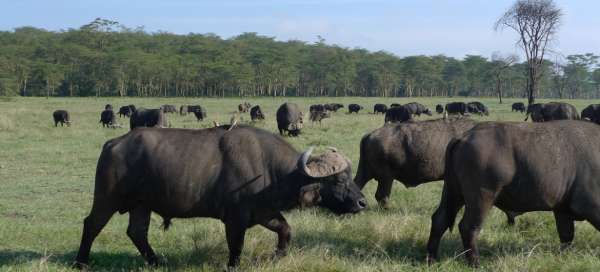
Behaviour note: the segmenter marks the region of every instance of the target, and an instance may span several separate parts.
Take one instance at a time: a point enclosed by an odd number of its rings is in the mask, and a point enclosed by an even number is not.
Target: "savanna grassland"
[[[207,108],[208,119],[198,123],[193,116],[168,115],[172,126],[198,129],[212,126],[212,120],[227,124],[242,100],[261,105],[267,119],[253,124],[276,133],[275,110],[284,101],[296,102],[307,112],[309,104],[333,102],[361,104],[366,108],[358,114],[349,115],[346,108],[324,120],[321,126],[307,123],[300,138],[285,138],[299,150],[315,145],[318,153],[328,146],[334,146],[351,159],[355,170],[359,157],[359,141],[364,134],[383,125],[383,116],[371,114],[373,103],[406,103],[412,101],[420,102],[432,108],[438,103],[474,100],[463,98],[326,98],[146,98],[0,98],[0,271],[68,271],[79,246],[83,220],[91,208],[96,161],[104,141],[128,132],[128,119],[120,118],[125,128],[103,129],[98,122],[100,112],[108,102],[117,107],[131,103],[149,108],[167,104],[200,104]],[[270,259],[276,244],[276,235],[261,227],[254,227],[247,232],[240,270],[247,271],[471,271],[462,257],[462,244],[457,230],[446,234],[441,244],[441,262],[430,267],[425,262],[425,245],[428,239],[431,216],[439,202],[442,182],[433,182],[409,189],[396,182],[392,194],[392,208],[385,210],[378,208],[374,199],[376,181],[371,181],[364,190],[370,205],[366,211],[352,216],[337,216],[317,208],[291,211],[284,214],[292,228],[292,240],[289,255],[276,261]],[[576,222],[576,236],[572,249],[561,252],[552,214],[548,212],[529,213],[518,217],[516,226],[509,227],[503,214],[494,208],[485,224],[480,239],[483,271],[600,271],[600,234],[587,222]],[[165,232],[160,227],[163,219],[153,214],[149,237],[149,241],[166,265],[156,268],[147,267],[126,234],[128,216],[116,214],[95,241],[90,258],[93,270],[188,271],[222,271],[227,261],[228,252],[222,223],[212,219],[174,219],[172,228]],[[511,99],[499,105],[496,98],[479,99],[490,107],[490,116],[473,118],[484,121],[521,121],[525,115],[510,111]],[[55,128],[50,114],[57,109],[67,109],[71,114],[73,126]],[[600,101],[570,100],[581,111],[586,105]],[[243,114],[242,122],[249,122],[249,115]]]

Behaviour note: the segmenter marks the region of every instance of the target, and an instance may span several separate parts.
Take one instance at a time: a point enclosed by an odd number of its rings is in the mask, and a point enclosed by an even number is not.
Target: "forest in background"
[[[368,96],[391,97],[440,96],[487,96],[524,97],[527,84],[527,64],[515,57],[496,54],[491,57],[468,55],[461,59],[441,55],[400,57],[384,51],[371,52],[360,48],[350,48],[329,44],[319,36],[319,42],[311,43],[295,40],[281,41],[254,33],[246,33],[226,39],[213,34],[193,34],[181,35],[164,32],[149,33],[142,28],[130,28],[113,21],[98,18],[92,22],[76,29],[52,31],[31,27],[22,27],[9,31],[0,31],[0,96],[129,96],[147,97],[194,96]],[[600,69],[597,56],[591,53],[566,56],[545,61],[537,98],[600,98]]]

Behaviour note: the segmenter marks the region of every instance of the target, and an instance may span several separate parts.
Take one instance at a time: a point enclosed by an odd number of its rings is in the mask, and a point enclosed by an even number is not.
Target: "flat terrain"
[[[318,153],[328,146],[336,147],[351,159],[355,169],[358,163],[360,138],[366,133],[383,125],[383,116],[371,114],[373,104],[418,101],[432,108],[438,103],[475,100],[466,98],[417,98],[413,99],[383,98],[324,98],[311,99],[295,98],[220,99],[190,98],[0,98],[0,271],[68,271],[78,249],[82,228],[82,221],[91,208],[96,161],[104,141],[128,132],[128,119],[120,118],[126,128],[114,129],[102,128],[98,122],[100,112],[108,102],[117,107],[131,103],[149,108],[167,104],[200,104],[207,108],[208,119],[198,123],[193,116],[168,115],[173,127],[198,128],[212,127],[212,119],[226,124],[241,101],[262,105],[267,120],[253,124],[276,133],[275,110],[284,101],[296,102],[307,112],[309,104],[333,102],[362,104],[366,109],[358,114],[348,115],[346,107],[323,122],[321,126],[307,123],[300,138],[285,138],[300,150],[315,144]],[[361,214],[339,217],[320,209],[295,210],[284,214],[293,230],[289,256],[276,261],[270,261],[277,235],[261,227],[251,228],[247,234],[241,261],[242,271],[471,271],[461,255],[462,247],[457,229],[442,239],[440,263],[430,267],[425,264],[425,245],[429,234],[430,218],[440,199],[441,182],[434,182],[409,189],[396,182],[392,194],[392,207],[387,210],[378,208],[374,199],[376,181],[371,181],[365,190],[370,207]],[[577,222],[574,247],[561,253],[552,214],[548,212],[529,213],[519,217],[515,226],[509,227],[503,214],[496,209],[490,214],[480,237],[482,271],[600,271],[600,234],[587,222]],[[97,239],[91,253],[91,267],[95,270],[223,271],[228,254],[222,222],[210,219],[174,219],[171,229],[165,232],[160,228],[161,218],[153,215],[150,230],[150,243],[166,264],[155,269],[146,266],[125,232],[128,216],[116,214]],[[510,105],[517,100],[508,100],[499,105],[496,98],[478,99],[490,107],[490,116],[472,118],[491,121],[522,121],[525,115],[511,112]],[[71,113],[73,124],[70,128],[54,127],[51,114],[55,109],[66,109]],[[600,101],[569,100],[580,110],[589,104]],[[246,123],[250,119],[248,114],[242,116]]]

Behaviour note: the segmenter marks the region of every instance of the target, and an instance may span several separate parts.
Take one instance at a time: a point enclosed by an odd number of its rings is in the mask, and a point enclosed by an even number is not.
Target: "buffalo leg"
[[[385,208],[389,208],[389,198],[390,196],[393,183],[393,179],[387,178],[383,178],[379,180],[378,179],[378,184],[376,192],[375,197],[381,207]]]
[[[82,237],[79,250],[77,255],[75,264],[77,268],[82,268],[88,264],[90,250],[94,240],[111,218],[115,211],[108,209],[101,209],[93,207],[91,212],[84,220],[84,225]]]
[[[226,222],[226,237],[228,245],[229,251],[229,256],[228,267],[237,267],[240,262],[240,256],[243,248],[246,229],[245,224],[239,224],[242,222],[236,221]]]
[[[287,255],[287,248],[291,239],[291,229],[284,217],[280,213],[276,217],[266,222],[261,224],[261,225],[270,230],[277,233],[278,237],[278,241],[277,248],[275,253],[276,257],[285,256]]]
[[[570,246],[574,238],[574,221],[572,217],[568,214],[563,212],[554,211],[554,215],[557,229],[561,243],[561,249],[565,249]]]
[[[148,233],[150,220],[151,216],[151,212],[149,209],[142,207],[138,207],[130,212],[129,220],[129,224],[127,230],[127,234],[134,244],[142,256],[148,264],[153,265],[157,265],[157,258],[153,250],[148,242]]]
[[[494,201],[493,197],[489,196],[477,196],[477,201],[467,202],[465,209],[465,213],[459,225],[459,228],[464,248],[466,252],[466,257],[470,265],[477,267],[479,266],[479,250],[476,242],[485,216],[490,209]]]
[[[438,208],[432,216],[432,220],[430,234],[427,246],[427,261],[430,263],[437,261],[439,257],[439,245],[442,237],[446,230],[451,229],[458,212],[464,204],[464,202],[460,196],[453,194],[452,195],[445,184],[444,187],[441,200]]]

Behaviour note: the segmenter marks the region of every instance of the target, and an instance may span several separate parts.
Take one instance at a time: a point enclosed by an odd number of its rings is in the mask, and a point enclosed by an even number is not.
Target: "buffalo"
[[[282,256],[286,254],[291,235],[291,229],[281,212],[300,206],[320,205],[336,213],[357,213],[367,206],[366,200],[351,178],[351,163],[347,158],[334,150],[330,150],[317,157],[311,156],[312,148],[301,154],[282,138],[267,131],[249,126],[240,125],[233,128],[226,126],[197,130],[144,128],[133,130],[123,136],[107,141],[104,145],[97,165],[93,203],[90,213],[84,220],[82,237],[75,264],[82,269],[87,266],[91,247],[97,236],[115,213],[129,213],[129,225],[126,232],[144,259],[151,265],[158,264],[158,258],[147,240],[152,211],[161,216],[166,230],[174,218],[208,217],[221,220],[224,224],[229,253],[228,267],[239,266],[246,230],[258,224],[278,234],[276,256]]]
[[[325,111],[326,109],[325,110],[325,105],[321,104],[314,104],[309,107],[309,112],[318,111]]]
[[[339,103],[331,103],[327,104],[324,104],[324,106],[325,110],[330,111],[336,112],[340,109],[344,107],[344,105]]]
[[[407,108],[412,116],[413,115],[419,116],[422,114],[424,114],[430,116],[432,115],[430,109],[419,103],[415,102],[411,102],[404,105],[403,106]]]
[[[518,112],[524,113],[526,110],[525,104],[521,102],[515,102],[517,103],[513,103],[511,107],[511,112],[515,111]]]
[[[349,104],[348,107],[349,112],[347,113],[357,113],[357,115],[359,111],[363,109],[364,108],[360,105],[356,104]]]
[[[253,121],[260,120],[264,120],[265,118],[263,113],[259,105],[256,105],[250,109],[250,114],[252,122]]]
[[[331,113],[328,111],[311,111],[309,117],[310,121],[314,123],[315,122],[319,122],[319,125],[321,125],[321,121],[324,119],[329,118],[331,117]]]
[[[392,103],[391,105],[390,103],[390,108],[394,107],[398,107],[402,105],[398,103]]]
[[[384,123],[393,122],[405,122],[411,120],[412,120],[412,116],[411,112],[409,108],[404,106],[396,106],[398,107],[393,107],[388,109],[385,114]]]
[[[203,121],[207,116],[206,110],[201,106],[200,105],[196,105],[194,106],[189,106],[188,110],[192,109],[192,112],[198,121]]]
[[[456,115],[464,115],[469,112],[467,110],[467,105],[463,102],[452,102],[445,105],[445,109],[447,113],[447,114]]]
[[[176,106],[172,105],[165,104],[160,107],[164,113],[177,113],[177,109]]]
[[[241,113],[245,113],[249,111],[252,105],[250,103],[246,102],[243,103],[238,105],[238,111]]]
[[[132,130],[137,127],[168,127],[168,123],[167,118],[164,112],[160,109],[148,109],[140,108],[131,115],[130,120],[130,129]]]
[[[118,125],[116,119],[117,119],[115,113],[111,110],[107,109],[107,110],[102,111],[100,117],[100,121],[98,122],[102,123],[102,126],[105,127],[109,127],[116,128]]]
[[[293,103],[283,103],[278,109],[276,113],[276,117],[278,128],[280,135],[282,135],[285,130],[289,136],[298,136],[303,126],[303,114],[297,104]]]
[[[53,112],[53,118],[55,123],[55,127],[57,127],[59,122],[60,123],[62,127],[65,123],[69,128],[71,124],[69,112],[65,110],[57,110]]]
[[[374,106],[373,113],[376,114],[380,113],[384,114],[386,113],[388,109],[387,105],[383,104],[375,104]]]
[[[439,207],[432,216],[431,230],[427,248],[429,262],[439,259],[439,243],[446,230],[452,228],[458,212],[465,205],[464,216],[458,225],[468,262],[475,267],[479,264],[479,252],[476,241],[488,211],[494,205],[502,209],[520,212],[541,211],[553,211],[560,240],[563,246],[568,246],[574,239],[574,220],[586,220],[600,231],[600,144],[600,126],[588,122],[574,121],[556,121],[543,124],[533,123],[490,122],[480,124],[453,141],[447,146],[445,177],[442,195]]]
[[[444,112],[444,108],[441,104],[437,104],[436,107],[436,111],[438,114],[442,114]]]
[[[113,106],[110,104],[106,104],[105,106],[105,110],[113,110]]]
[[[593,122],[597,124],[600,124],[600,104],[592,104],[585,108],[581,113],[581,119]]]
[[[525,120],[526,122],[531,115],[533,122],[545,122],[555,120],[579,120],[580,116],[575,107],[567,103],[559,102],[552,102],[548,103],[539,103],[528,105]]]
[[[480,115],[480,116],[484,115],[488,116],[489,114],[488,108],[482,103],[477,101],[473,102],[471,102],[467,103],[467,112]]]
[[[120,107],[118,114],[119,114],[119,117],[126,116],[124,117],[129,117],[136,111],[136,107],[133,104],[129,105]]]

